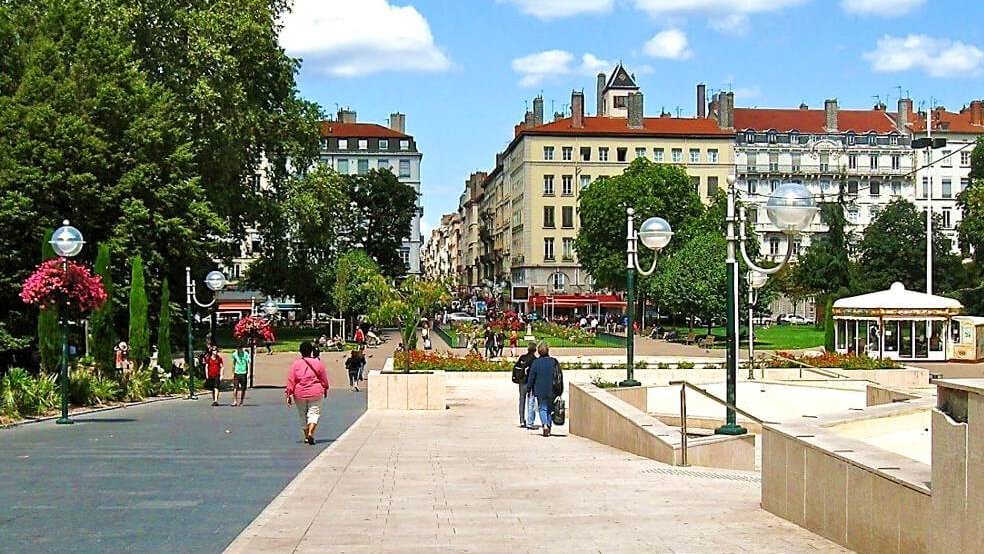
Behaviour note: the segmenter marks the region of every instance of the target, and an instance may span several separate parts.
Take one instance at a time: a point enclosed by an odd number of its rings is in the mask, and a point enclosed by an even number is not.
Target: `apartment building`
[[[473,287],[481,285],[483,278],[481,271],[481,257],[483,253],[483,248],[481,242],[481,234],[483,230],[483,214],[481,209],[484,193],[484,183],[489,174],[485,172],[475,172],[465,181],[465,189],[459,200],[458,216],[461,222],[461,229],[459,241],[459,253],[457,273],[459,285]]]
[[[372,123],[358,123],[356,111],[344,109],[338,112],[336,119],[322,122],[320,129],[321,137],[320,162],[328,165],[341,174],[366,174],[371,169],[387,169],[393,172],[402,183],[412,186],[418,194],[417,208],[400,250],[400,254],[410,275],[421,273],[420,252],[423,240],[420,229],[420,220],[422,212],[419,195],[421,191],[421,177],[420,170],[422,158],[413,136],[406,133],[406,116],[400,112],[391,114],[386,126]]]
[[[422,270],[425,277],[436,279],[455,278],[458,264],[455,228],[457,224],[460,233],[460,216],[456,213],[442,215],[440,225],[432,229],[430,236],[422,248],[421,259]]]

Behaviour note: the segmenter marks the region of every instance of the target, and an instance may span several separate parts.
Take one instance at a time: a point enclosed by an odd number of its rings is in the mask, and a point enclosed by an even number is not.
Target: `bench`
[[[708,350],[714,346],[716,337],[713,335],[707,335],[702,339],[698,342],[698,346]]]

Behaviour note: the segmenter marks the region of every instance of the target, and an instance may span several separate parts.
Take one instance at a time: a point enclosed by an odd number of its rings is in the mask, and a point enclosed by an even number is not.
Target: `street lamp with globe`
[[[63,225],[54,231],[49,242],[54,251],[62,259],[62,270],[67,274],[67,259],[79,255],[85,243],[83,236],[79,230],[69,224],[69,220],[64,220]],[[63,313],[59,319],[61,338],[60,368],[59,375],[61,398],[61,416],[56,420],[56,424],[71,424],[75,422],[68,417],[69,391],[68,360],[67,325],[67,314]]]
[[[757,303],[759,289],[765,286],[768,280],[768,275],[754,270],[748,270],[746,274],[746,280],[748,287],[748,347],[749,353],[748,358],[749,367],[748,378],[754,381],[754,309]]]
[[[189,399],[196,399],[193,374],[194,362],[193,339],[193,303],[203,308],[208,308],[215,304],[216,300],[214,296],[211,302],[205,303],[198,301],[196,294],[196,285],[191,276],[191,268],[186,266],[186,293],[187,325],[187,341],[185,365],[189,390]],[[227,280],[222,272],[213,270],[206,275],[204,281],[207,288],[214,292],[218,292],[225,287]]]
[[[727,277],[728,281],[727,302],[727,360],[726,402],[732,406],[736,406],[736,395],[738,356],[738,304],[737,300],[738,278],[738,250],[742,259],[750,269],[767,276],[780,271],[790,258],[793,252],[795,236],[807,230],[819,209],[808,189],[800,183],[783,183],[770,196],[765,208],[768,220],[787,237],[787,250],[781,262],[773,268],[763,268],[755,264],[748,255],[745,243],[745,211],[743,206],[740,214],[736,213],[736,177],[730,174],[726,180],[728,185],[727,208],[726,216],[728,249],[727,256]],[[719,434],[738,435],[748,432],[737,424],[735,411],[726,407],[726,423],[715,431]]]
[[[634,295],[635,281],[635,275],[637,271],[644,276],[649,276],[655,271],[657,258],[655,254],[652,265],[647,271],[640,267],[637,246],[637,242],[641,241],[644,246],[657,254],[661,250],[667,246],[672,238],[673,232],[669,223],[661,217],[652,217],[645,220],[637,233],[634,226],[634,209],[630,207],[626,209],[627,217],[627,262],[626,307],[627,320],[626,331],[626,348],[627,370],[626,379],[618,384],[623,387],[634,386],[640,386],[640,382],[634,379],[634,317],[635,299]]]

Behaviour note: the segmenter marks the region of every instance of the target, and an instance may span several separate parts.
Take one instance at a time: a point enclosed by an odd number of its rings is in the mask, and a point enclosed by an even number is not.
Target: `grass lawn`
[[[577,343],[555,336],[538,333],[534,333],[537,342],[542,340],[547,342],[548,346],[560,348],[577,347],[596,348],[623,348],[625,345],[623,339],[608,335],[600,335],[593,337],[592,341],[588,343]],[[442,331],[458,344],[458,347],[464,348],[463,342],[463,338],[458,336],[457,332],[445,326]],[[520,333],[519,341],[519,345],[525,347],[525,342],[523,338],[525,331]],[[484,349],[484,341],[480,346]]]
[[[777,350],[789,350],[811,348],[824,345],[824,329],[817,329],[812,325],[773,325],[767,328],[756,326],[755,347],[760,349]],[[715,337],[715,348],[725,348],[726,330],[722,327],[714,327],[711,332]],[[747,327],[741,327],[740,338],[742,343],[747,343]],[[695,328],[694,332],[696,337],[703,337],[706,333],[706,328]],[[676,329],[680,337],[687,337],[687,327],[681,327]]]
[[[273,346],[274,352],[298,352],[300,343],[306,340],[314,343],[320,335],[318,330],[312,329],[286,328],[275,328],[274,333],[277,339]],[[234,349],[238,343],[232,338],[232,328],[221,328],[216,330],[215,335],[218,346],[223,349]],[[261,344],[258,348],[258,351],[265,351],[265,347]],[[347,343],[346,347],[348,350],[355,347]]]

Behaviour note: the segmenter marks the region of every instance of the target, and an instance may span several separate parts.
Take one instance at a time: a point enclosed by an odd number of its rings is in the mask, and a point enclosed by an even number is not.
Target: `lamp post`
[[[186,293],[187,327],[186,370],[188,379],[189,395],[188,399],[196,400],[193,376],[194,361],[193,340],[193,303],[203,308],[208,308],[215,304],[215,297],[208,303],[201,303],[196,296],[196,285],[191,276],[191,268],[186,266]],[[226,283],[226,277],[220,271],[211,271],[206,276],[204,281],[207,287],[214,292],[223,289]]]
[[[726,399],[729,404],[736,405],[736,394],[738,359],[738,304],[737,300],[738,278],[738,250],[746,264],[750,269],[766,275],[777,273],[788,261],[793,251],[793,237],[808,227],[818,210],[811,194],[804,185],[796,183],[781,184],[771,195],[766,205],[766,212],[769,219],[787,238],[787,250],[781,263],[775,267],[767,269],[759,267],[749,258],[745,244],[744,220],[744,209],[736,216],[736,177],[730,174],[727,178],[728,189],[726,218],[727,222],[727,350]],[[736,413],[727,407],[725,424],[714,431],[719,434],[734,435],[746,434],[747,430],[736,424]]]
[[[76,256],[82,249],[85,243],[80,231],[70,225],[68,220],[63,220],[63,226],[55,230],[49,242],[56,254],[61,258],[63,272],[67,273],[67,259]],[[63,312],[59,318],[61,340],[60,369],[59,375],[61,394],[61,416],[56,420],[56,424],[71,424],[75,422],[68,417],[69,389],[68,360],[67,327],[67,314]]]
[[[254,367],[255,361],[256,341],[255,336],[251,341],[249,376],[249,387],[254,388],[254,378],[255,374]],[[278,304],[270,298],[260,306],[260,308],[266,316],[271,317],[279,312]]]
[[[932,150],[946,147],[947,139],[942,137],[931,138],[932,118],[932,109],[927,114],[927,136],[913,139],[910,144],[912,149],[924,149],[926,159],[924,165],[927,170],[926,201],[926,280],[927,294],[932,294],[933,282],[932,267],[933,263],[932,240],[932,191],[933,183],[931,169],[933,164],[932,157]]]
[[[634,379],[634,332],[633,328],[635,303],[634,294],[636,270],[644,276],[652,275],[656,267],[655,254],[652,267],[647,271],[639,267],[637,241],[641,240],[644,246],[658,254],[671,240],[673,233],[671,226],[666,220],[660,217],[652,217],[645,220],[637,233],[634,227],[634,209],[630,207],[626,209],[627,217],[627,267],[626,306],[627,317],[626,334],[626,348],[627,370],[626,379],[618,384],[623,387],[640,386],[640,382]]]
[[[768,279],[768,275],[754,270],[749,270],[746,274],[746,278],[748,286],[748,351],[749,369],[748,378],[754,381],[754,325],[753,321],[754,309],[757,303],[758,295],[758,290],[764,286]]]

